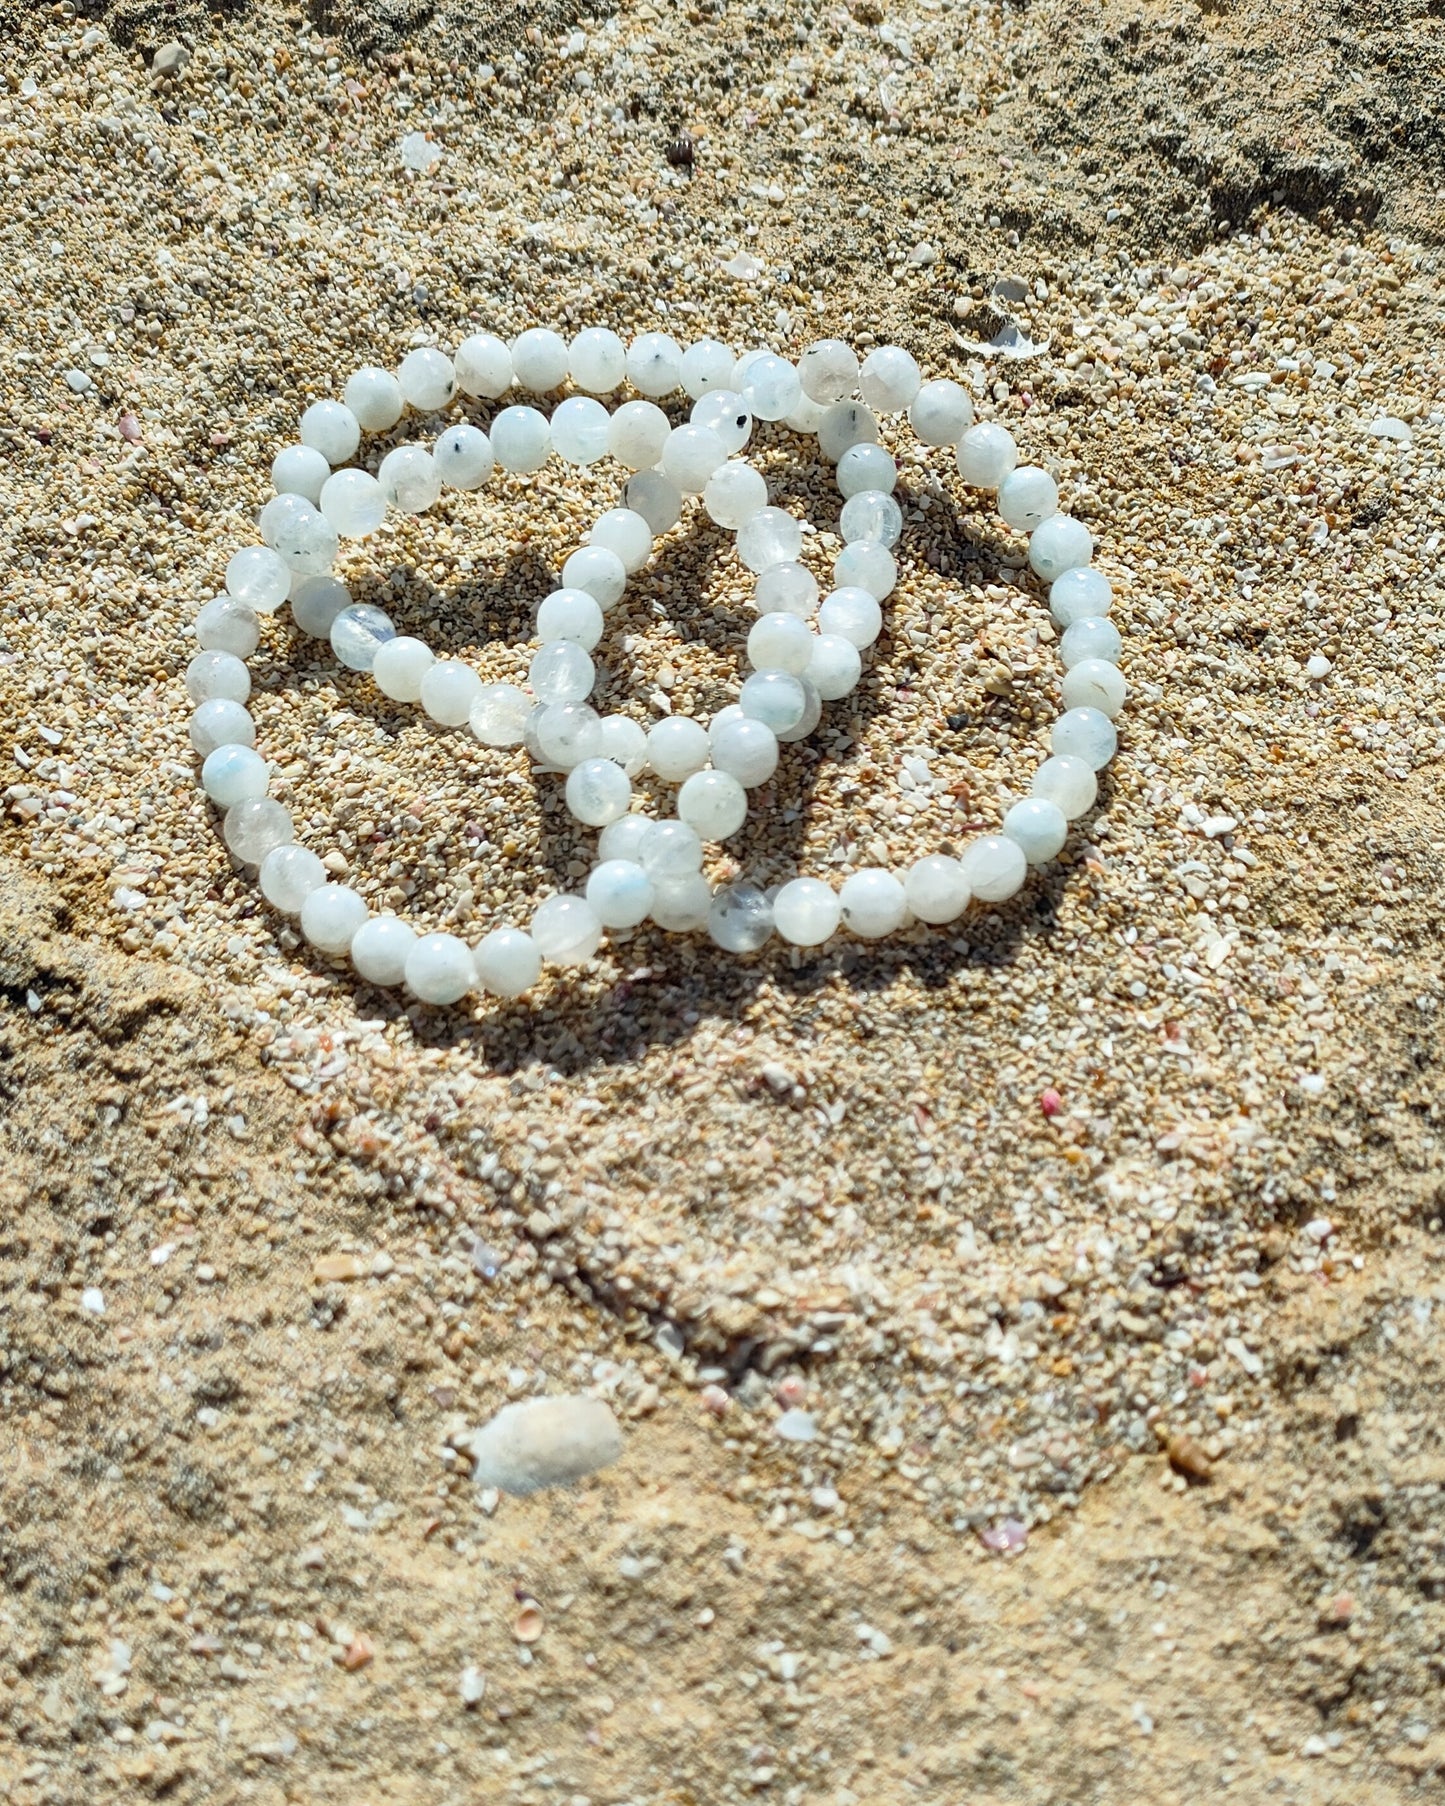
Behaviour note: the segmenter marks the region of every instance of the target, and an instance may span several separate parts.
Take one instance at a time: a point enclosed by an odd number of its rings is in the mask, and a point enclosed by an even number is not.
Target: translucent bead
[[[833,572],[834,583],[837,588],[863,588],[880,602],[893,592],[897,576],[897,562],[889,548],[875,541],[861,540],[846,545],[834,561]]]
[[[319,505],[322,488],[331,473],[331,466],[323,455],[311,447],[299,445],[284,448],[273,458],[270,480],[277,495],[298,494],[314,505]]]
[[[320,510],[340,538],[359,538],[368,536],[381,526],[385,518],[387,503],[386,494],[378,480],[367,472],[356,469],[344,469],[330,476],[321,489]]]
[[[640,813],[632,812],[605,826],[598,837],[598,855],[600,860],[624,860],[640,865],[643,845],[648,835],[656,824],[648,817]]]
[[[1108,618],[1084,616],[1072,621],[1063,634],[1059,649],[1060,660],[1066,671],[1084,660],[1101,659],[1112,664],[1117,663],[1122,650],[1122,639],[1116,626]]]
[[[327,882],[327,875],[321,859],[310,850],[292,842],[271,849],[261,862],[258,874],[258,885],[263,895],[272,906],[288,915],[299,915],[307,895]]]
[[[747,642],[748,658],[756,670],[776,669],[803,675],[812,657],[815,640],[813,633],[798,616],[780,610],[760,616],[749,631]]]
[[[859,385],[864,402],[871,408],[884,413],[900,412],[910,407],[921,387],[921,370],[916,360],[902,347],[890,345],[877,348],[868,354],[861,367]]]
[[[239,703],[245,703],[250,695],[251,681],[246,664],[239,657],[223,652],[203,651],[196,654],[187,665],[185,679],[187,693],[195,704],[219,697]]]
[[[816,402],[804,394],[800,394],[799,400],[784,418],[784,424],[795,432],[811,436],[816,436],[829,405]]]
[[[878,491],[861,491],[846,501],[841,511],[840,530],[845,543],[873,542],[890,549],[901,537],[903,521],[901,508],[891,495]]]
[[[1080,758],[1095,771],[1102,769],[1116,754],[1118,742],[1117,731],[1112,720],[1092,705],[1070,709],[1057,720],[1051,732],[1050,745],[1053,753]]]
[[[532,731],[539,759],[561,771],[570,772],[582,762],[603,757],[603,737],[600,717],[589,704],[578,702],[548,704],[532,713]]]
[[[746,717],[764,722],[780,739],[803,720],[807,705],[806,693],[798,675],[783,670],[757,670],[743,682],[738,703]]]
[[[382,987],[400,987],[406,980],[407,960],[418,940],[416,932],[398,917],[390,914],[370,917],[362,923],[353,936],[348,952],[354,969],[364,981]]]
[[[200,774],[201,786],[208,798],[224,810],[239,802],[257,800],[266,796],[269,786],[269,772],[266,761],[249,746],[237,744],[220,745],[205,757]]]
[[[244,547],[233,555],[226,566],[224,587],[232,597],[250,607],[258,614],[274,613],[287,598],[292,575],[283,558],[268,546]]]
[[[1033,865],[1045,863],[1056,857],[1067,839],[1068,823],[1064,814],[1053,802],[1034,796],[1013,805],[1006,814],[1003,823],[1003,834],[1019,846],[1028,864]]]
[[[655,881],[651,918],[656,925],[669,932],[693,932],[707,927],[712,903],[712,890],[706,878],[698,871]]]
[[[601,756],[611,760],[631,777],[638,776],[647,766],[647,734],[640,724],[627,716],[615,714],[601,718]]]
[[[815,687],[822,701],[836,701],[850,694],[860,680],[862,668],[861,653],[852,642],[837,634],[823,633],[814,638],[811,658],[804,675]]]
[[[1068,570],[1089,565],[1093,554],[1093,540],[1088,528],[1081,522],[1068,514],[1054,513],[1034,531],[1029,544],[1029,565],[1042,580],[1051,584]]]
[[[936,447],[957,445],[975,420],[974,407],[969,394],[955,381],[947,378],[930,381],[921,386],[909,409],[909,422],[915,434],[923,444]]]
[[[741,395],[731,389],[722,389],[707,395],[693,405],[690,418],[692,423],[716,432],[730,458],[742,451],[751,437],[754,421],[752,411]]]
[[[802,717],[793,726],[778,733],[779,741],[785,743],[795,743],[805,738],[815,730],[821,718],[822,698],[808,677],[804,676],[796,680],[801,684],[804,694],[804,711]]]
[[[601,459],[608,452],[611,417],[603,404],[590,396],[573,396],[561,402],[553,412],[551,423],[552,446],[565,462],[578,467],[587,467]]]
[[[620,337],[613,331],[603,328],[589,328],[580,332],[573,338],[567,352],[568,366],[573,383],[580,389],[592,395],[608,394],[621,386],[626,376],[626,348]]]
[[[595,598],[586,591],[576,588],[559,588],[548,595],[540,605],[537,618],[537,637],[543,641],[572,641],[590,653],[602,636],[604,622],[602,610]]]
[[[392,700],[405,703],[415,703],[420,700],[422,680],[435,661],[435,656],[426,643],[412,636],[398,636],[377,646],[372,665],[372,677],[381,693]]]
[[[714,740],[719,732],[731,722],[747,718],[739,704],[734,702],[716,711],[708,725],[708,731],[710,743]]]
[[[638,861],[652,879],[660,881],[699,872],[703,859],[703,845],[698,831],[680,819],[665,818],[649,822],[639,850]]]
[[[729,530],[738,530],[749,519],[767,505],[767,486],[761,472],[744,461],[729,461],[719,466],[709,478],[703,492],[703,506],[710,518],[718,525]]]
[[[864,442],[850,447],[837,462],[835,477],[839,491],[845,499],[869,491],[878,491],[889,496],[897,483],[898,471],[894,458],[882,445],[872,442]]]
[[[774,731],[762,721],[745,716],[725,724],[711,736],[711,759],[715,768],[732,776],[747,790],[765,783],[776,773],[779,757],[779,743]]]
[[[625,929],[635,927],[648,917],[654,902],[654,883],[639,865],[626,860],[610,859],[598,864],[590,874],[585,889],[586,900],[607,929]]]
[[[332,623],[330,638],[332,649],[339,662],[348,669],[364,672],[372,670],[378,647],[397,637],[394,624],[383,610],[367,604],[354,604],[340,612]]]
[[[1079,661],[1066,671],[1062,685],[1062,696],[1066,709],[1086,707],[1095,709],[1112,719],[1123,707],[1127,692],[1125,679],[1114,664],[1102,658],[1090,657]]]
[[[441,495],[442,477],[430,452],[420,445],[407,444],[393,448],[382,461],[377,474],[388,504],[408,514],[418,514],[430,508]]]
[[[1054,803],[1068,820],[1076,819],[1091,809],[1098,795],[1098,781],[1093,767],[1077,756],[1059,754],[1046,759],[1035,772],[1030,787],[1033,796]]]
[[[574,818],[587,826],[600,827],[618,819],[630,810],[632,799],[632,784],[621,768],[605,758],[591,758],[583,761],[573,768],[566,779],[565,796],[567,808]]]
[[[510,748],[522,744],[525,722],[533,706],[531,699],[519,686],[507,683],[496,683],[482,686],[472,699],[468,712],[468,723],[473,734],[482,745],[498,748]]]
[[[275,495],[263,506],[258,519],[259,530],[266,547],[271,549],[284,559],[284,555],[278,549],[278,538],[283,529],[302,519],[309,519],[317,515],[318,510],[303,497],[292,494]]]
[[[1015,841],[1002,835],[984,835],[973,840],[965,850],[960,861],[973,899],[987,902],[1002,901],[1015,894],[1023,884],[1027,875],[1027,863],[1023,851]]]
[[[562,385],[567,377],[569,366],[569,349],[565,340],[554,331],[544,328],[529,328],[512,340],[510,350],[514,381],[519,388],[537,394],[549,393]]]
[[[844,401],[835,404],[826,411],[818,426],[818,440],[821,454],[835,465],[848,449],[857,444],[878,441],[878,428],[876,418],[869,407],[862,402]]]
[[[476,983],[476,970],[471,949],[460,937],[446,933],[428,933],[417,938],[406,956],[404,975],[406,986],[422,1003],[443,1007],[452,1006],[473,989]]]
[[[494,399],[506,392],[513,382],[513,371],[510,351],[506,343],[496,335],[482,333],[469,336],[457,349],[455,360],[455,375],[459,387],[470,396]]]
[[[970,899],[969,885],[959,860],[942,854],[922,857],[911,865],[904,877],[904,890],[909,909],[918,920],[930,925],[942,925],[953,922],[962,914]]]
[[[731,388],[740,395],[748,372],[753,362],[762,357],[775,355],[768,347],[754,347],[744,352],[735,362],[730,381]]]
[[[562,574],[562,587],[581,589],[592,596],[606,614],[621,601],[626,588],[627,570],[620,557],[604,546],[589,544],[573,552],[564,563]]]
[[[751,516],[738,531],[736,545],[741,560],[753,573],[760,573],[775,564],[796,562],[802,547],[802,524],[785,511],[775,507],[766,507]]]
[[[689,397],[695,401],[715,391],[727,388],[730,383],[735,360],[731,349],[714,339],[703,339],[687,347],[682,356],[679,369],[682,386]]]
[[[722,887],[714,895],[709,912],[708,931],[715,944],[727,951],[738,954],[751,953],[761,948],[773,933],[773,908],[765,893],[752,884],[740,883]]]
[[[237,802],[227,810],[222,823],[222,833],[228,848],[243,863],[258,866],[272,849],[290,843],[295,837],[290,811],[270,797]]]
[[[461,423],[447,428],[435,441],[433,456],[437,474],[444,486],[463,492],[475,491],[493,475],[496,460],[489,438],[482,430],[469,423]]]
[[[272,541],[273,547],[285,561],[291,572],[297,575],[317,575],[329,572],[339,552],[339,537],[335,528],[320,511],[303,502],[300,509],[275,526]]]
[[[1062,574],[1051,583],[1049,591],[1049,604],[1052,617],[1059,627],[1066,629],[1076,621],[1087,618],[1103,618],[1109,616],[1113,598],[1112,586],[1103,573],[1089,566],[1078,566]]]
[[[388,431],[401,419],[406,400],[394,374],[377,366],[369,365],[359,369],[348,379],[344,391],[344,401],[363,431],[371,433]]]
[[[639,393],[648,397],[660,397],[670,394],[681,385],[682,348],[669,334],[651,331],[635,338],[628,349],[626,361],[626,377]]]
[[[885,868],[862,868],[844,879],[839,896],[843,924],[854,934],[867,939],[881,938],[901,927],[907,918],[908,906],[904,884]]]
[[[435,662],[423,675],[419,698],[422,708],[429,718],[443,726],[459,727],[468,723],[471,709],[482,689],[481,678],[471,666],[459,660],[448,659]]]
[[[612,456],[627,469],[641,471],[656,466],[673,429],[666,414],[651,401],[634,401],[623,404],[611,416],[608,448]],[[628,506],[637,506],[629,497]]]
[[[329,638],[332,625],[339,614],[352,603],[351,594],[344,582],[329,573],[306,578],[296,586],[291,599],[291,612],[294,623],[302,631],[316,638]]]
[[[602,939],[603,927],[594,909],[583,897],[562,893],[546,899],[535,911],[531,925],[531,935],[542,958],[563,965],[584,963],[594,955]]]
[[[841,917],[841,903],[832,886],[817,878],[799,877],[782,885],[773,898],[773,916],[775,929],[781,938],[793,945],[811,947],[822,945],[837,931]]]
[[[1015,531],[1031,534],[1042,522],[1058,511],[1059,492],[1056,482],[1046,470],[1035,466],[1019,466],[1012,471],[998,487],[996,506],[1005,523]]]
[[[595,668],[591,658],[584,648],[572,641],[559,640],[543,644],[533,656],[529,666],[529,683],[539,704],[563,703],[583,700],[590,694],[596,680]]]
[[[687,424],[671,430],[662,450],[660,461],[663,472],[685,494],[701,494],[715,471],[725,462],[726,452],[720,437],[709,428]]]
[[[202,649],[228,653],[239,658],[248,658],[259,643],[259,621],[255,609],[229,595],[220,595],[205,603],[196,615],[193,625],[195,636]]]
[[[201,703],[193,712],[189,726],[189,737],[193,749],[203,757],[223,745],[253,746],[255,739],[254,721],[243,705],[229,699],[217,698]]]
[[[627,574],[632,575],[645,567],[652,553],[653,533],[648,521],[641,513],[629,508],[615,508],[603,514],[588,533],[588,544],[614,553],[621,561]]]
[[[770,566],[757,575],[754,599],[759,614],[778,612],[788,613],[805,620],[813,613],[818,601],[819,587],[811,572],[802,564],[790,561]]]
[[[304,937],[320,951],[337,958],[347,953],[356,934],[370,913],[364,899],[352,888],[336,883],[328,883],[311,890],[304,899],[300,913],[300,924]]]
[[[767,421],[781,420],[791,411],[801,397],[802,391],[798,370],[787,359],[766,352],[750,362],[741,391],[743,398],[756,418]]]
[[[819,632],[836,635],[850,642],[861,651],[873,645],[882,630],[882,613],[880,603],[869,591],[857,585],[833,590],[822,602],[818,615]]]
[[[996,490],[1016,467],[1018,458],[1017,446],[1012,436],[1004,427],[992,422],[984,422],[970,428],[957,443],[956,462],[962,480],[969,486],[985,490]]]
[[[805,350],[798,362],[798,374],[803,392],[813,401],[823,404],[833,404],[851,396],[859,380],[859,364],[855,351],[845,342],[835,338],[816,341]]]
[[[637,512],[646,522],[653,535],[662,535],[676,525],[681,517],[682,494],[675,484],[658,469],[640,469],[624,485],[622,499],[626,509]]]
[[[544,466],[551,451],[550,426],[546,416],[536,409],[528,406],[513,405],[501,410],[492,421],[491,442],[496,462],[506,471],[522,474],[532,473]]]
[[[653,725],[648,734],[648,761],[655,774],[666,782],[679,783],[702,769],[711,754],[707,730],[700,722],[685,716],[667,716]]]
[[[487,994],[505,999],[517,997],[532,987],[541,975],[542,955],[531,935],[515,928],[501,928],[489,932],[474,949],[474,963],[479,983]]]
[[[451,359],[437,349],[424,347],[411,350],[402,361],[396,374],[405,400],[413,408],[424,413],[439,411],[449,405],[457,390],[456,371]]]
[[[360,442],[361,426],[350,407],[332,400],[321,400],[311,404],[303,413],[300,424],[300,438],[303,445],[318,452],[332,468],[343,465],[356,455]]]
[[[738,780],[727,773],[712,768],[695,772],[684,782],[678,794],[678,815],[705,840],[722,841],[741,828],[746,818],[747,808],[746,792]]]

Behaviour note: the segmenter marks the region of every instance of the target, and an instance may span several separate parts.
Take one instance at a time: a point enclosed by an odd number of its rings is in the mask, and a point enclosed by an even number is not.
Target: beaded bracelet
[[[474,990],[512,999],[536,984],[545,959],[564,966],[589,960],[607,929],[705,930],[728,952],[753,952],[774,933],[797,947],[819,947],[841,927],[872,940],[910,923],[949,924],[974,900],[997,903],[1017,892],[1030,866],[1054,859],[1118,745],[1113,720],[1125,698],[1109,581],[1093,567],[1089,530],[1058,508],[1058,488],[1045,469],[1019,465],[1014,438],[997,423],[976,423],[969,395],[949,378],[927,382],[903,347],[877,347],[863,360],[836,338],[813,343],[795,364],[764,349],[739,357],[714,339],[684,347],[662,332],[632,340],[594,327],[567,341],[547,329],[467,338],[453,358],[429,347],[410,352],[395,373],[368,365],[346,382],[343,402],[317,401],[302,414],[299,443],[277,453],[258,546],[241,548],[226,565],[225,592],[202,606],[194,626],[202,650],[186,669],[202,789],[224,813],[222,836],[275,908],[298,918],[306,940],[379,986],[404,984],[422,1002],[450,1006]],[[702,872],[704,841],[726,841],[746,820],[748,792],[773,776],[781,747],[812,732],[824,706],[854,690],[895,582],[903,513],[892,495],[898,467],[878,439],[878,413],[904,413],[923,446],[951,448],[964,483],[994,492],[1004,523],[1029,537],[1029,565],[1047,584],[1064,668],[1062,713],[1027,797],[1008,810],[1000,833],[977,836],[960,856],[925,855],[900,876],[879,867],[856,870],[840,886],[802,875],[768,893],[744,881],[712,889]],[[602,833],[584,895],[556,894],[539,904],[528,929],[496,927],[474,948],[452,933],[418,933],[394,915],[374,915],[354,888],[329,880],[321,858],[296,842],[290,812],[269,796],[270,768],[256,750],[245,660],[260,642],[259,618],[289,601],[298,628],[329,641],[339,661],[445,727],[467,727],[487,747],[525,747],[540,768],[564,774],[568,811]],[[392,509],[419,514],[447,489],[476,490],[494,471],[536,472],[553,452],[580,467],[609,455],[627,471],[620,505],[603,514],[539,608],[529,687],[486,683],[468,662],[442,658],[372,605],[356,605],[332,570],[343,539],[368,537]],[[691,496],[736,539],[738,554],[758,580],[742,694],[708,723],[669,715],[647,730],[623,714],[601,718],[588,703],[604,621]],[[816,436],[844,499],[833,589],[826,597],[801,561],[802,523],[769,502],[763,473],[740,458],[758,418]],[[375,475],[353,466],[363,433],[390,431],[410,408],[434,415],[459,394],[495,401],[513,387],[542,396],[570,382],[576,390],[547,416],[531,405],[503,406],[487,433],[469,422],[447,426],[431,446],[403,443],[386,454]],[[679,786],[676,817],[659,821],[632,811],[634,778],[645,769]],[[693,402],[689,423],[674,427],[656,402],[681,387]],[[599,399],[628,383],[639,394],[610,413]]]

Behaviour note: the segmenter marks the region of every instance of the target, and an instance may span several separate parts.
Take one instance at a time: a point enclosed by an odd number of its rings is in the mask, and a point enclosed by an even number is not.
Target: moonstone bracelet
[[[683,347],[663,332],[623,340],[597,327],[566,341],[547,329],[467,338],[451,358],[435,348],[412,350],[395,373],[368,365],[346,382],[343,401],[318,400],[301,417],[299,443],[276,454],[259,544],[238,550],[225,568],[225,592],[201,607],[187,680],[202,790],[223,811],[222,836],[275,908],[298,919],[307,940],[376,985],[404,985],[423,1003],[453,1005],[473,990],[512,999],[536,984],[545,960],[568,966],[591,958],[607,929],[705,930],[728,952],[753,952],[774,933],[797,947],[818,947],[840,929],[874,940],[910,923],[949,924],[974,900],[1001,902],[1064,846],[1069,821],[1092,807],[1125,696],[1109,581],[1094,568],[1088,528],[1059,509],[1057,485],[1045,469],[1019,465],[1015,440],[1000,424],[976,421],[967,391],[948,378],[926,382],[906,349],[877,347],[863,360],[836,338],[813,343],[795,364],[765,349],[739,357],[714,339]],[[745,822],[748,792],[772,778],[783,746],[812,732],[824,706],[854,690],[895,582],[903,513],[892,495],[898,467],[878,439],[877,415],[904,413],[922,445],[951,448],[964,483],[993,492],[1006,525],[1029,536],[1029,564],[1045,583],[1061,640],[1063,712],[1027,797],[959,856],[926,855],[903,872],[857,869],[840,886],[802,875],[769,893],[742,881],[713,890],[701,870],[705,843],[728,840]],[[564,775],[568,811],[600,832],[599,857],[582,895],[555,894],[538,905],[528,928],[496,927],[474,947],[452,933],[419,933],[328,876],[320,857],[296,841],[290,812],[268,794],[271,770],[256,749],[245,660],[259,645],[259,618],[289,601],[296,626],[329,642],[342,665],[370,673],[382,693],[499,749],[523,745],[539,767]],[[342,541],[379,529],[389,509],[422,513],[446,490],[476,490],[494,471],[536,472],[552,453],[580,467],[610,455],[627,473],[620,504],[602,515],[540,606],[528,688],[494,682],[396,629],[384,610],[356,603],[332,571]],[[735,538],[740,559],[755,574],[758,616],[747,638],[751,667],[738,700],[705,722],[669,715],[647,730],[626,715],[599,716],[589,703],[604,620],[692,497]],[[844,499],[833,589],[819,603],[819,583],[801,561],[802,523],[769,502],[763,473],[740,458],[758,418],[816,436]],[[569,383],[577,390],[547,415],[527,404],[501,407],[487,433],[467,422],[449,425],[431,445],[396,445],[372,474],[351,465],[364,434],[390,431],[408,408],[432,415],[464,395],[495,401],[513,387],[541,396]],[[633,779],[645,770],[679,787],[675,818],[657,820],[633,811]],[[693,403],[689,422],[674,427],[657,402],[682,387]],[[597,399],[627,385],[638,393],[611,412]]]

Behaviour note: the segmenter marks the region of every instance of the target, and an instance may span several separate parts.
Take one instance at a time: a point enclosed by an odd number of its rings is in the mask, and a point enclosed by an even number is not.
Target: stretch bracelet
[[[567,341],[547,329],[467,338],[452,358],[431,347],[411,351],[395,373],[368,365],[346,382],[343,401],[315,401],[301,417],[299,443],[276,454],[259,544],[238,549],[225,568],[225,589],[196,615],[197,653],[185,672],[202,789],[223,814],[222,837],[276,909],[298,918],[304,938],[375,985],[403,985],[423,1003],[451,1006],[473,991],[513,999],[537,984],[544,962],[573,965],[591,959],[607,930],[703,931],[732,953],[755,952],[774,934],[797,947],[819,947],[841,929],[874,940],[912,923],[950,924],[975,900],[1001,902],[1064,847],[1069,822],[1094,805],[1098,774],[1118,749],[1114,719],[1126,698],[1109,581],[1092,566],[1092,535],[1059,507],[1058,487],[1044,468],[1022,465],[1008,430],[976,419],[968,393],[950,378],[927,381],[903,347],[874,348],[863,362],[839,339],[813,343],[795,364],[765,349],[738,356],[714,339],[683,347],[664,333],[645,333],[630,343],[594,327]],[[922,446],[951,448],[964,483],[993,493],[1005,524],[1029,537],[1029,565],[1046,584],[1060,639],[1063,708],[1028,797],[1009,808],[999,833],[975,836],[960,855],[928,854],[899,874],[876,866],[853,871],[840,885],[803,875],[767,892],[745,881],[713,887],[702,873],[705,845],[736,835],[748,815],[748,793],[772,778],[784,747],[812,733],[825,706],[856,688],[898,575],[894,551],[903,531],[895,460],[879,441],[878,415],[904,413]],[[320,856],[297,842],[289,810],[269,795],[270,767],[256,749],[246,660],[260,642],[260,618],[289,602],[298,629],[329,641],[340,664],[369,674],[383,694],[499,750],[523,746],[540,769],[563,776],[569,813],[602,833],[585,894],[553,894],[538,905],[527,927],[495,927],[474,947],[449,932],[420,933],[329,876]],[[374,534],[391,509],[420,514],[448,490],[477,490],[497,469],[534,473],[554,454],[579,467],[610,456],[626,471],[620,504],[602,515],[540,606],[527,686],[484,682],[474,667],[399,632],[384,610],[355,602],[333,570],[342,541]],[[740,697],[707,721],[668,715],[648,729],[626,715],[599,716],[589,702],[604,622],[692,498],[735,539],[739,558],[756,577],[756,610]],[[801,560],[803,523],[770,503],[763,473],[740,457],[759,418],[811,435],[837,472],[843,545],[827,596]],[[434,416],[462,395],[494,402],[513,387],[540,397],[569,383],[576,391],[547,414],[532,405],[504,405],[489,425],[448,424],[430,446],[405,442],[388,451],[373,474],[354,464],[364,433],[390,433],[408,409]],[[675,817],[659,820],[636,811],[633,779],[645,771],[678,787]],[[693,403],[689,422],[674,427],[657,402],[681,387]],[[610,411],[600,399],[628,384],[639,394]]]

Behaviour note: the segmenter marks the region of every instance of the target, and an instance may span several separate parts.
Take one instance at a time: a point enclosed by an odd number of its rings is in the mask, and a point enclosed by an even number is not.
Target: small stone
[[[459,1685],[459,1693],[464,1706],[470,1708],[476,1706],[483,1699],[486,1689],[486,1679],[479,1667],[470,1664],[463,1668]]]
[[[92,379],[85,371],[72,367],[64,372],[64,379],[68,387],[74,392],[78,394],[84,393],[93,387]]]
[[[154,55],[151,66],[152,74],[164,77],[174,77],[181,73],[191,61],[192,52],[178,40],[171,40],[159,48]]]
[[[817,1437],[816,1423],[813,1414],[800,1409],[794,1408],[785,1411],[777,1420],[774,1427],[777,1435],[784,1440],[801,1443],[812,1443]]]
[[[342,1657],[342,1666],[349,1672],[355,1672],[368,1665],[374,1658],[376,1651],[374,1643],[365,1633],[359,1633],[350,1640]]]
[[[624,1445],[615,1415],[604,1401],[583,1395],[531,1399],[506,1406],[471,1439],[476,1483],[523,1496],[551,1486],[569,1484],[620,1459]]]
[[[1192,1437],[1182,1432],[1167,1436],[1164,1449],[1171,1466],[1189,1480],[1204,1482],[1212,1478],[1213,1464],[1203,1447]]]
[[[406,169],[420,173],[426,173],[439,161],[442,153],[440,147],[429,140],[424,132],[412,132],[403,137],[401,144],[401,161]]]
[[[95,1316],[103,1315],[105,1310],[105,1302],[103,1293],[99,1287],[87,1287],[82,1292],[80,1298],[80,1308],[84,1313]]]
[[[366,1263],[358,1256],[350,1254],[336,1254],[319,1257],[313,1265],[313,1281],[318,1284],[352,1280],[362,1277],[367,1271]]]

